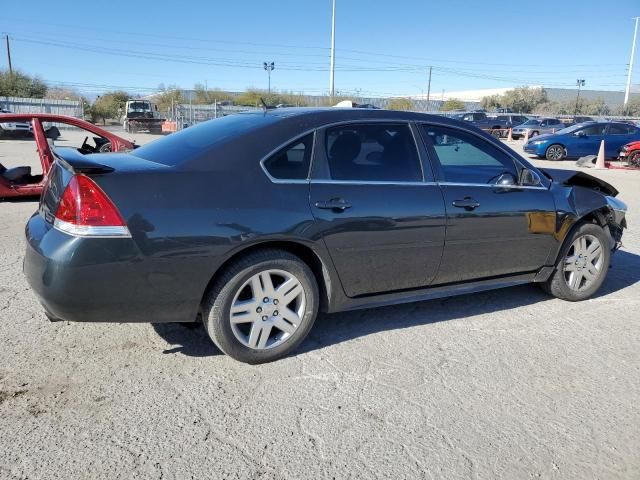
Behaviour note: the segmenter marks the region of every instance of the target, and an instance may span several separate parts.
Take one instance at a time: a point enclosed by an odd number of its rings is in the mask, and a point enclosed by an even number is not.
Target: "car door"
[[[588,155],[597,155],[601,141],[605,138],[606,124],[589,124],[573,132],[574,137],[571,145],[567,145],[567,156],[574,157],[580,157]]]
[[[621,147],[637,138],[637,132],[638,130],[635,126],[623,123],[612,123],[608,125],[605,137],[605,156],[608,158],[617,158],[620,152]]]
[[[310,205],[317,224],[318,236],[322,237],[329,252],[346,294],[352,297],[428,286],[436,276],[443,250],[445,231],[445,212],[442,194],[428,171],[425,182],[414,133],[410,124],[399,122],[361,122],[336,125],[319,130],[315,151],[313,174],[310,186]]]
[[[434,283],[440,284],[464,281],[537,270],[542,266],[555,243],[555,206],[552,195],[545,186],[523,186],[518,184],[522,168],[507,152],[473,132],[446,126],[423,124],[421,128],[428,149],[438,170],[437,177],[444,196],[447,215],[446,241],[439,273]]]

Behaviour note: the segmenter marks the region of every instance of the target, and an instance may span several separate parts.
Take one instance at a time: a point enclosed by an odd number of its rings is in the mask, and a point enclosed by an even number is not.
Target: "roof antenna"
[[[262,97],[260,97],[260,101],[263,107],[264,112],[266,113],[266,112],[269,108],[265,101]]]

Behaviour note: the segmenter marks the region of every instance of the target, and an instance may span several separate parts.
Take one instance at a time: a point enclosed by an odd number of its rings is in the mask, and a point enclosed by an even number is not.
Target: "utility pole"
[[[270,95],[271,81],[270,83],[271,72],[275,67],[275,63],[273,62],[263,62],[264,69],[268,72],[268,92]]]
[[[8,66],[10,75],[14,74],[13,73],[11,57],[9,36],[7,33],[5,36]]]
[[[332,0],[332,19],[331,42],[330,65],[330,76],[329,93],[332,99],[334,96],[334,86],[335,56],[335,18],[336,4],[336,0]]]
[[[624,101],[623,105],[626,113],[626,108],[629,100],[630,90],[632,75],[633,64],[635,51],[636,41],[638,29],[638,21],[640,17],[635,17],[635,25],[631,53],[627,80]]]
[[[428,86],[427,93],[427,108],[431,108],[429,107],[430,97],[431,82],[432,72],[432,66],[429,66]]]
[[[583,79],[577,79],[578,92],[577,93],[576,104],[574,112],[574,115],[577,115],[578,111],[579,102],[580,94],[580,88],[585,85],[585,80]]]

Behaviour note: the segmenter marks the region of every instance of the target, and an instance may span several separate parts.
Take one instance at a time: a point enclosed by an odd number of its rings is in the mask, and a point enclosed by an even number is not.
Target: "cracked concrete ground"
[[[87,478],[98,479],[173,478],[341,478],[511,479],[532,478],[585,479],[640,478],[640,328],[638,312],[640,305],[640,172],[600,171],[594,173],[616,185],[630,208],[628,229],[605,284],[595,299],[577,304],[549,298],[533,285],[447,299],[321,317],[301,350],[286,359],[263,366],[244,366],[219,353],[198,325],[48,323],[22,275],[23,226],[36,207],[36,202],[0,202],[0,479]],[[26,142],[0,142],[0,162],[9,163],[12,151],[33,147]]]

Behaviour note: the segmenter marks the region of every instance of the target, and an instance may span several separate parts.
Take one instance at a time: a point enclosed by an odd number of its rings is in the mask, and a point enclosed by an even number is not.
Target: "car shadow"
[[[495,312],[505,311],[551,300],[549,296],[535,285],[523,285],[502,289],[420,302],[331,314],[320,315],[308,337],[292,355],[300,354],[380,332],[425,325]],[[176,323],[152,324],[155,331],[173,347],[163,351],[164,354],[178,353],[195,357],[204,357],[223,354],[212,344],[200,321],[196,323]],[[640,256],[626,251],[619,251],[614,256],[613,263],[606,280],[594,298],[609,295],[640,282]]]

